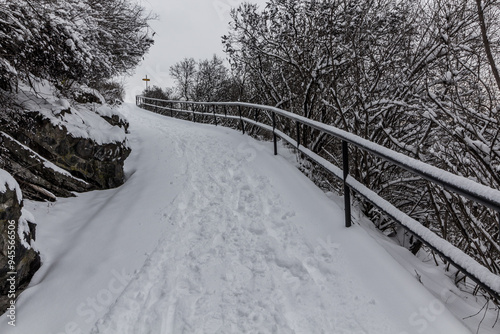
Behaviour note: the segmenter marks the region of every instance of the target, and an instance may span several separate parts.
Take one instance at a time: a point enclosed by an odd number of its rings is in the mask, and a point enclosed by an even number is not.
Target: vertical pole
[[[170,103],[170,114],[173,119],[173,103]]]
[[[227,118],[227,107],[228,106],[224,105],[224,113],[226,120]]]
[[[195,113],[195,108],[196,110],[194,103],[192,106],[193,121],[194,122],[196,122]]]
[[[348,143],[343,140],[342,143],[342,148],[343,170],[343,176],[344,190],[345,224],[346,228],[351,226],[351,207],[350,188],[346,182],[347,178],[349,174],[349,160]]]
[[[217,126],[217,122],[216,111],[216,107],[218,106],[214,105],[213,108],[213,114],[214,118],[215,126]]]
[[[299,148],[300,144],[300,125],[298,121],[296,121],[296,125],[297,141],[297,148]]]
[[[245,130],[244,123],[242,119],[242,115],[241,106],[238,106],[240,121],[241,126],[242,130],[242,133],[245,134]]]
[[[273,131],[273,135],[274,149],[274,155],[277,155],[277,136],[275,132],[276,126],[276,121],[275,112],[272,112]]]
[[[256,108],[254,110],[254,121],[257,123],[258,122],[259,110],[260,109]],[[257,126],[253,126],[252,129],[252,133],[255,134],[257,132],[258,128]]]

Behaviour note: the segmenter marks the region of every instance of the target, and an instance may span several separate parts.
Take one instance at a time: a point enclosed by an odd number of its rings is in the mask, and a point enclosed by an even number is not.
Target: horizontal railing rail
[[[274,154],[277,155],[277,136],[297,148],[300,152],[315,162],[343,182],[344,192],[345,223],[346,227],[351,226],[351,201],[350,194],[353,190],[411,233],[422,242],[462,272],[500,302],[500,276],[496,275],[459,249],[437,235],[349,175],[349,144],[402,168],[431,182],[494,210],[500,215],[500,191],[475,182],[469,179],[448,172],[397,152],[340,129],[275,107],[241,102],[203,102],[166,100],[137,96],[136,104],[141,107],[151,107],[153,111],[165,114],[169,111],[172,118],[174,113],[186,113],[192,115],[192,119],[196,122],[196,116],[209,116],[213,117],[215,125],[218,125],[217,118],[233,119],[240,122],[241,130],[245,134],[245,123],[257,126],[272,133],[274,145]],[[276,115],[295,121],[298,130],[300,124],[306,125],[312,128],[337,138],[342,141],[342,157],[343,165],[341,169],[305,147],[301,145],[299,131],[297,131],[297,139],[293,139],[289,136],[276,128]],[[254,120],[242,116],[242,108],[247,108],[258,111],[266,111],[270,113],[272,125],[259,122],[257,112]],[[238,107],[238,115],[231,115],[227,113],[227,107]],[[224,114],[216,113],[216,107],[224,107]],[[212,112],[202,111],[198,109],[212,106]],[[188,106],[192,110],[182,109],[182,104]]]

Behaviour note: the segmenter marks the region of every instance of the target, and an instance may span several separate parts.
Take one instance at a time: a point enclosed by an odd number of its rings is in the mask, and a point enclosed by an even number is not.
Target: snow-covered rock
[[[3,313],[9,306],[14,292],[16,298],[23,289],[25,289],[34,274],[40,266],[40,255],[34,246],[35,230],[34,218],[30,213],[22,208],[22,195],[18,184],[11,175],[4,170],[0,168],[0,313]],[[9,280],[13,276],[15,280]]]
[[[128,123],[120,114],[110,107],[101,104],[101,99],[96,95],[96,102],[83,104],[61,96],[53,86],[42,80],[34,89],[23,86],[16,98],[21,108],[7,112],[0,117],[0,141],[4,142],[0,150],[0,167],[12,172],[20,183],[25,197],[33,199],[54,200],[58,196],[68,197],[73,195],[72,192],[82,192],[87,190],[112,188],[120,185],[124,182],[123,163],[130,153],[126,135]],[[87,95],[93,92],[88,89],[81,90]]]

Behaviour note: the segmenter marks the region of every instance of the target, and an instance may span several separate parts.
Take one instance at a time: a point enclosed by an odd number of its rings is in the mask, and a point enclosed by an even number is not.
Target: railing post
[[[242,119],[242,115],[241,106],[238,106],[240,121],[241,126],[242,130],[242,133],[245,134],[245,130],[244,123]]]
[[[226,105],[222,106],[224,107],[224,113],[226,120],[227,118],[227,109]]]
[[[299,148],[300,144],[300,125],[298,121],[296,121],[296,125],[297,139],[297,148]]]
[[[215,104],[213,107],[213,114],[214,118],[215,126],[217,126],[217,122],[216,111],[217,106]]]
[[[254,108],[254,119],[255,123],[258,123],[259,110],[258,108]],[[252,128],[252,134],[256,134],[254,133],[258,132],[258,127],[254,125]]]
[[[192,106],[193,121],[194,122],[196,122],[196,117],[195,112],[196,112],[195,108],[196,110],[194,103]]]
[[[343,169],[343,173],[344,195],[344,199],[345,221],[345,226],[350,228],[351,224],[351,207],[350,188],[346,181],[349,174],[349,158],[348,145],[347,141],[343,140],[342,143],[342,149]]]
[[[276,128],[276,119],[275,112],[272,112],[273,131],[273,135],[274,149],[274,155],[277,155],[277,136],[275,132]]]
[[[173,103],[170,103],[170,114],[173,119],[173,110],[174,108]]]

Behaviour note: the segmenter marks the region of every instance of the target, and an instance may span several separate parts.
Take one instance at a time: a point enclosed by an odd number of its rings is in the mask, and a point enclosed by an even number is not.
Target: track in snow
[[[257,155],[267,148],[247,137],[235,144],[233,136],[213,135],[214,128],[207,134],[199,128],[173,120],[167,120],[175,127],[183,128],[181,132],[174,131],[165,123],[161,124],[175,148],[176,156],[170,159],[181,164],[183,173],[186,177],[182,190],[164,212],[162,222],[168,226],[167,233],[151,256],[105,317],[99,321],[92,333],[332,333],[384,333],[397,332],[394,325],[377,305],[377,301],[370,295],[363,295],[365,286],[358,286],[349,270],[348,257],[332,235],[325,239],[308,240],[302,231],[303,225],[315,230],[314,224],[325,224],[314,212],[308,212],[299,218],[288,198],[284,199],[273,186],[273,178],[281,172],[273,169],[280,166],[267,166],[266,162],[256,161]],[[328,224],[343,225],[343,211],[331,203]],[[294,182],[285,172],[283,182]]]
[[[250,150],[244,150],[196,131],[184,132],[171,144],[176,145],[176,161],[182,161],[187,178],[182,191],[164,214],[162,221],[169,226],[167,234],[137,276],[97,328],[96,333],[196,333],[291,332],[296,331],[305,333],[312,328],[329,333],[341,333],[364,332],[363,328],[375,328],[378,324],[371,314],[375,311],[374,300],[354,299],[348,276],[343,273],[343,255],[336,244],[324,244],[325,250],[308,244],[294,224],[295,212],[287,207],[273,187],[270,179],[252,169],[253,155],[247,156]],[[336,319],[341,319],[342,324],[335,323]],[[338,216],[343,217],[339,209]]]

